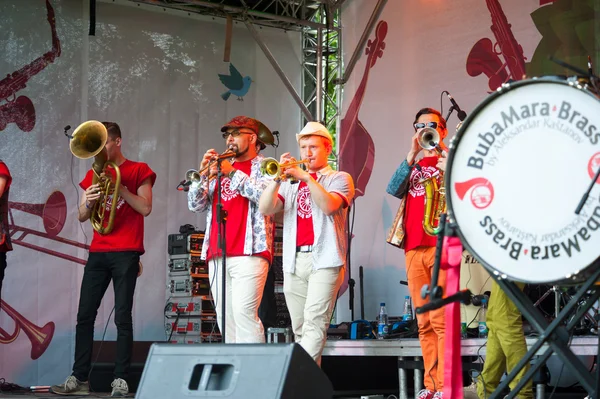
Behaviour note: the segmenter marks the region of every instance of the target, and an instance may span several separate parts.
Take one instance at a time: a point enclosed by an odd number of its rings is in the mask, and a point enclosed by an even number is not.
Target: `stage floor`
[[[415,338],[409,339],[371,340],[327,340],[322,356],[386,356],[409,357],[418,357],[422,356],[419,340]],[[578,336],[572,338],[570,345],[571,349],[575,355],[587,356],[590,355],[595,356],[598,352],[598,336]],[[485,355],[487,338],[476,338],[474,339],[465,339],[461,340],[461,356],[472,356]],[[526,341],[529,349],[537,340],[537,338],[527,338]],[[538,353],[539,355],[549,348],[548,344],[544,344]]]
[[[336,361],[335,369],[347,363],[349,368],[353,368],[352,363],[356,362],[356,357],[374,358],[381,357],[413,358],[421,356],[421,349],[418,339],[396,339],[394,340],[328,340],[324,349],[323,356],[324,371],[326,371],[328,358]],[[576,355],[589,356],[596,356],[598,351],[598,336],[579,336],[573,338],[570,344],[571,349]],[[485,339],[464,339],[462,343],[461,356],[472,356],[485,355],[486,348]],[[11,392],[9,393],[0,393],[0,399],[35,398],[49,398],[56,399],[62,397],[49,393],[25,393]],[[141,374],[147,355],[147,351],[152,342],[136,343],[143,348],[134,360],[139,366],[139,373]],[[551,398],[569,399],[583,399],[586,395],[580,392],[565,393],[560,387]],[[114,348],[105,344],[101,361],[111,362],[114,358]],[[336,393],[335,397],[342,399],[360,399],[361,396],[354,396],[355,391],[343,390]],[[75,398],[106,398],[111,396],[109,392],[100,392],[85,396],[78,396]],[[398,378],[398,362],[393,360],[389,372]],[[112,363],[106,363],[108,367],[108,385],[112,376]],[[537,338],[527,338],[527,343],[529,347],[536,342]],[[553,387],[546,387],[545,398],[549,397]],[[545,345],[539,351],[545,351],[549,346]],[[131,394],[127,397],[133,398],[135,394]],[[385,360],[381,358],[376,362],[381,362]],[[410,391],[410,385],[405,387]],[[330,379],[335,380],[331,374]],[[343,357],[348,357],[347,361]]]
[[[65,397],[61,396],[52,394],[6,394],[0,393],[0,398],[5,399],[31,399],[35,398],[40,399],[40,398],[47,399],[56,399]],[[575,394],[571,393],[555,393],[551,396],[551,392],[546,392],[545,399],[583,399],[587,395],[580,393]],[[71,398],[81,399],[86,398],[105,398],[110,397],[110,393],[101,394],[84,396],[72,396],[68,398]],[[360,399],[362,396],[336,396],[336,399]],[[130,394],[129,398],[133,398],[134,396]],[[388,398],[385,395],[384,398]]]

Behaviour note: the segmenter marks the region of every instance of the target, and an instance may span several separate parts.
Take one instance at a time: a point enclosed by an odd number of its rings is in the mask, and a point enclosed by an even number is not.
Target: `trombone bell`
[[[440,136],[437,130],[432,128],[427,127],[422,129],[419,131],[418,142],[423,149],[433,151],[437,150],[440,142]]]

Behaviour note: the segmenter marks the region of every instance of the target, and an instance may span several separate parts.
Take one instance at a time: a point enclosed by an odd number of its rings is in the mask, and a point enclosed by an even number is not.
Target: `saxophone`
[[[438,180],[436,175],[421,180],[420,182],[424,187],[425,191],[425,195],[424,204],[425,202],[423,225],[424,230],[428,235],[435,236],[440,232],[439,224],[440,216],[446,212],[446,196],[444,182],[444,174],[440,170],[440,182],[438,185]]]

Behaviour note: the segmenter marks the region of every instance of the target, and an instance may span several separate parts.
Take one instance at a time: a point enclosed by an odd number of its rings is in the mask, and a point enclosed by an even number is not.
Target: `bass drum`
[[[600,166],[600,103],[597,98],[577,83],[551,78],[537,78],[504,85],[481,103],[465,121],[452,141],[447,165],[446,182],[448,213],[458,226],[458,233],[464,245],[489,271],[508,279],[528,283],[574,284],[585,280],[600,264],[600,179],[594,185],[588,200],[579,215],[574,212]]]

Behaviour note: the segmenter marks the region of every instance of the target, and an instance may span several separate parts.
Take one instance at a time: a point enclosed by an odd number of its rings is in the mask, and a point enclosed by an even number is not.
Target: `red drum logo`
[[[600,167],[600,152],[598,152],[591,157],[589,162],[588,163],[588,172],[591,179],[593,179],[597,171]],[[600,184],[600,177],[597,181],[596,179],[596,184]]]
[[[464,182],[459,182],[455,183],[455,190],[458,197],[462,200],[468,191],[471,190],[470,199],[473,206],[478,209],[485,209],[492,203],[494,196],[494,188],[490,181],[482,177],[481,177],[468,180]]]

